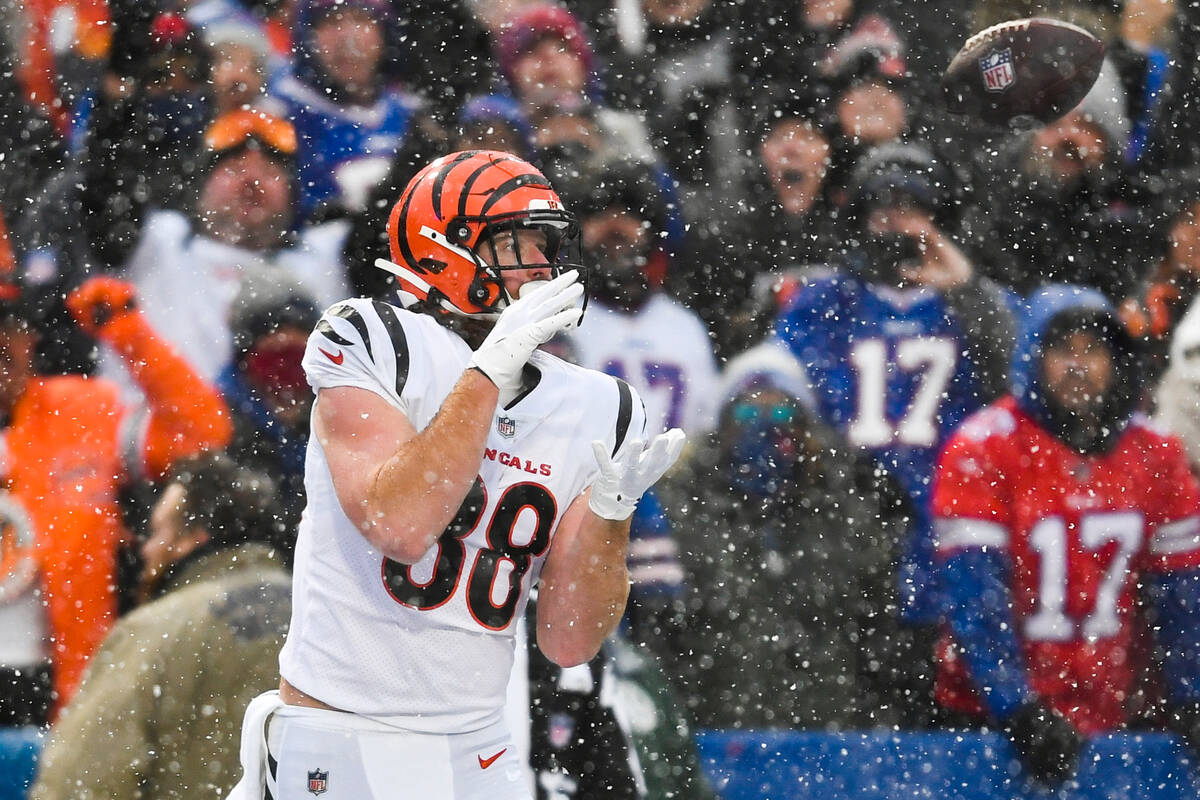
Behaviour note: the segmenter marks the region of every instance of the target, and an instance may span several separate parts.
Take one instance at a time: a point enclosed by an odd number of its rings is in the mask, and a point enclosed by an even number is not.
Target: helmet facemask
[[[500,289],[500,296],[496,302],[497,312],[518,299],[509,295],[503,286],[503,273],[508,271],[548,268],[551,280],[572,269],[578,270],[585,287],[584,304],[586,309],[589,271],[583,263],[580,226],[573,216],[561,210],[533,210],[489,217],[484,220],[468,220],[483,225],[474,247],[479,263],[480,279],[497,283]],[[518,235],[521,230],[535,230],[545,236],[545,245],[540,248],[545,262],[524,264],[521,246],[510,249],[516,263],[502,263],[496,242],[507,236],[515,242],[519,241]]]
[[[445,235],[426,229],[421,233],[459,257],[469,259],[475,265],[475,275],[468,290],[471,302],[486,310],[469,313],[448,302],[435,287],[429,285],[427,301],[442,310],[459,315],[485,319],[494,318],[518,298],[510,296],[504,286],[503,272],[547,268],[552,279],[572,269],[578,270],[585,289],[581,317],[588,304],[590,269],[583,263],[580,226],[572,214],[558,209],[536,209],[481,216],[456,216],[448,222]],[[536,230],[544,235],[543,262],[524,263],[520,245],[510,248],[503,264],[497,242],[509,235],[517,243],[519,230]],[[376,266],[398,275],[403,266],[378,258]],[[415,276],[405,269],[407,279],[411,281]],[[437,271],[438,265],[429,263],[428,269]]]

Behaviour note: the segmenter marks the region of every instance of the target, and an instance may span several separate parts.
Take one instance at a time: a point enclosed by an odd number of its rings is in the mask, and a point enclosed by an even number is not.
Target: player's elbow
[[[407,565],[415,564],[425,556],[436,537],[427,536],[410,525],[402,527],[391,526],[380,523],[377,519],[369,517],[353,521],[365,539],[390,560]]]
[[[605,639],[615,628],[620,617],[587,620],[573,615],[565,619],[540,619],[537,641],[539,649],[551,661],[560,667],[567,668],[590,662],[598,654]]]
[[[390,559],[406,565],[415,564],[423,559],[437,539],[436,535],[428,534],[421,530],[411,527],[407,527],[399,530],[393,529],[388,530],[377,545],[384,555]]]
[[[415,564],[421,560],[427,551],[427,547],[423,548],[404,542],[392,544],[380,548],[384,556],[393,561],[406,565],[411,565]]]
[[[593,642],[570,640],[563,636],[560,642],[557,637],[541,636],[538,642],[539,649],[552,662],[562,668],[568,668],[588,663],[599,653],[603,638]]]

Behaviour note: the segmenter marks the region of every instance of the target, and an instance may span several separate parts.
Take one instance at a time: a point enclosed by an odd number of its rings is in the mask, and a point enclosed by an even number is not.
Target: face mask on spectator
[[[243,368],[247,383],[251,385],[278,420],[289,426],[299,425],[306,419],[311,405],[312,395],[306,380],[302,365],[305,348],[305,340],[302,334],[297,337],[271,335],[245,355],[243,362]]]
[[[730,465],[732,481],[735,488],[749,496],[768,497],[778,492],[794,475],[797,460],[800,454],[793,426],[798,411],[788,402],[764,406],[749,402],[739,402],[731,410],[731,430]]]

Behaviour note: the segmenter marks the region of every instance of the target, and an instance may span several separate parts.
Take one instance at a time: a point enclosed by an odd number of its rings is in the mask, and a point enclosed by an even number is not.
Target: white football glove
[[[534,351],[557,333],[578,323],[581,312],[575,304],[583,294],[585,288],[578,281],[578,271],[571,270],[524,293],[501,312],[492,330],[474,354],[467,368],[477,368],[499,388],[502,405],[515,397],[520,388],[522,369]]]
[[[678,459],[686,440],[683,430],[675,428],[657,436],[644,449],[640,440],[632,441],[615,462],[602,441],[594,441],[592,446],[601,473],[591,487],[589,507],[597,516],[616,521],[628,519],[633,513],[640,498]]]

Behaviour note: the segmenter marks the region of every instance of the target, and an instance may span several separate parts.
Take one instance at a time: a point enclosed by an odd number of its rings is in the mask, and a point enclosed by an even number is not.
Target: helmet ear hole
[[[472,303],[478,306],[485,307],[489,305],[490,295],[489,282],[481,276],[477,276],[472,281],[468,288],[468,297]]]
[[[466,220],[462,217],[456,217],[451,219],[446,228],[446,238],[451,244],[459,246],[467,246],[471,235],[471,229]]]

